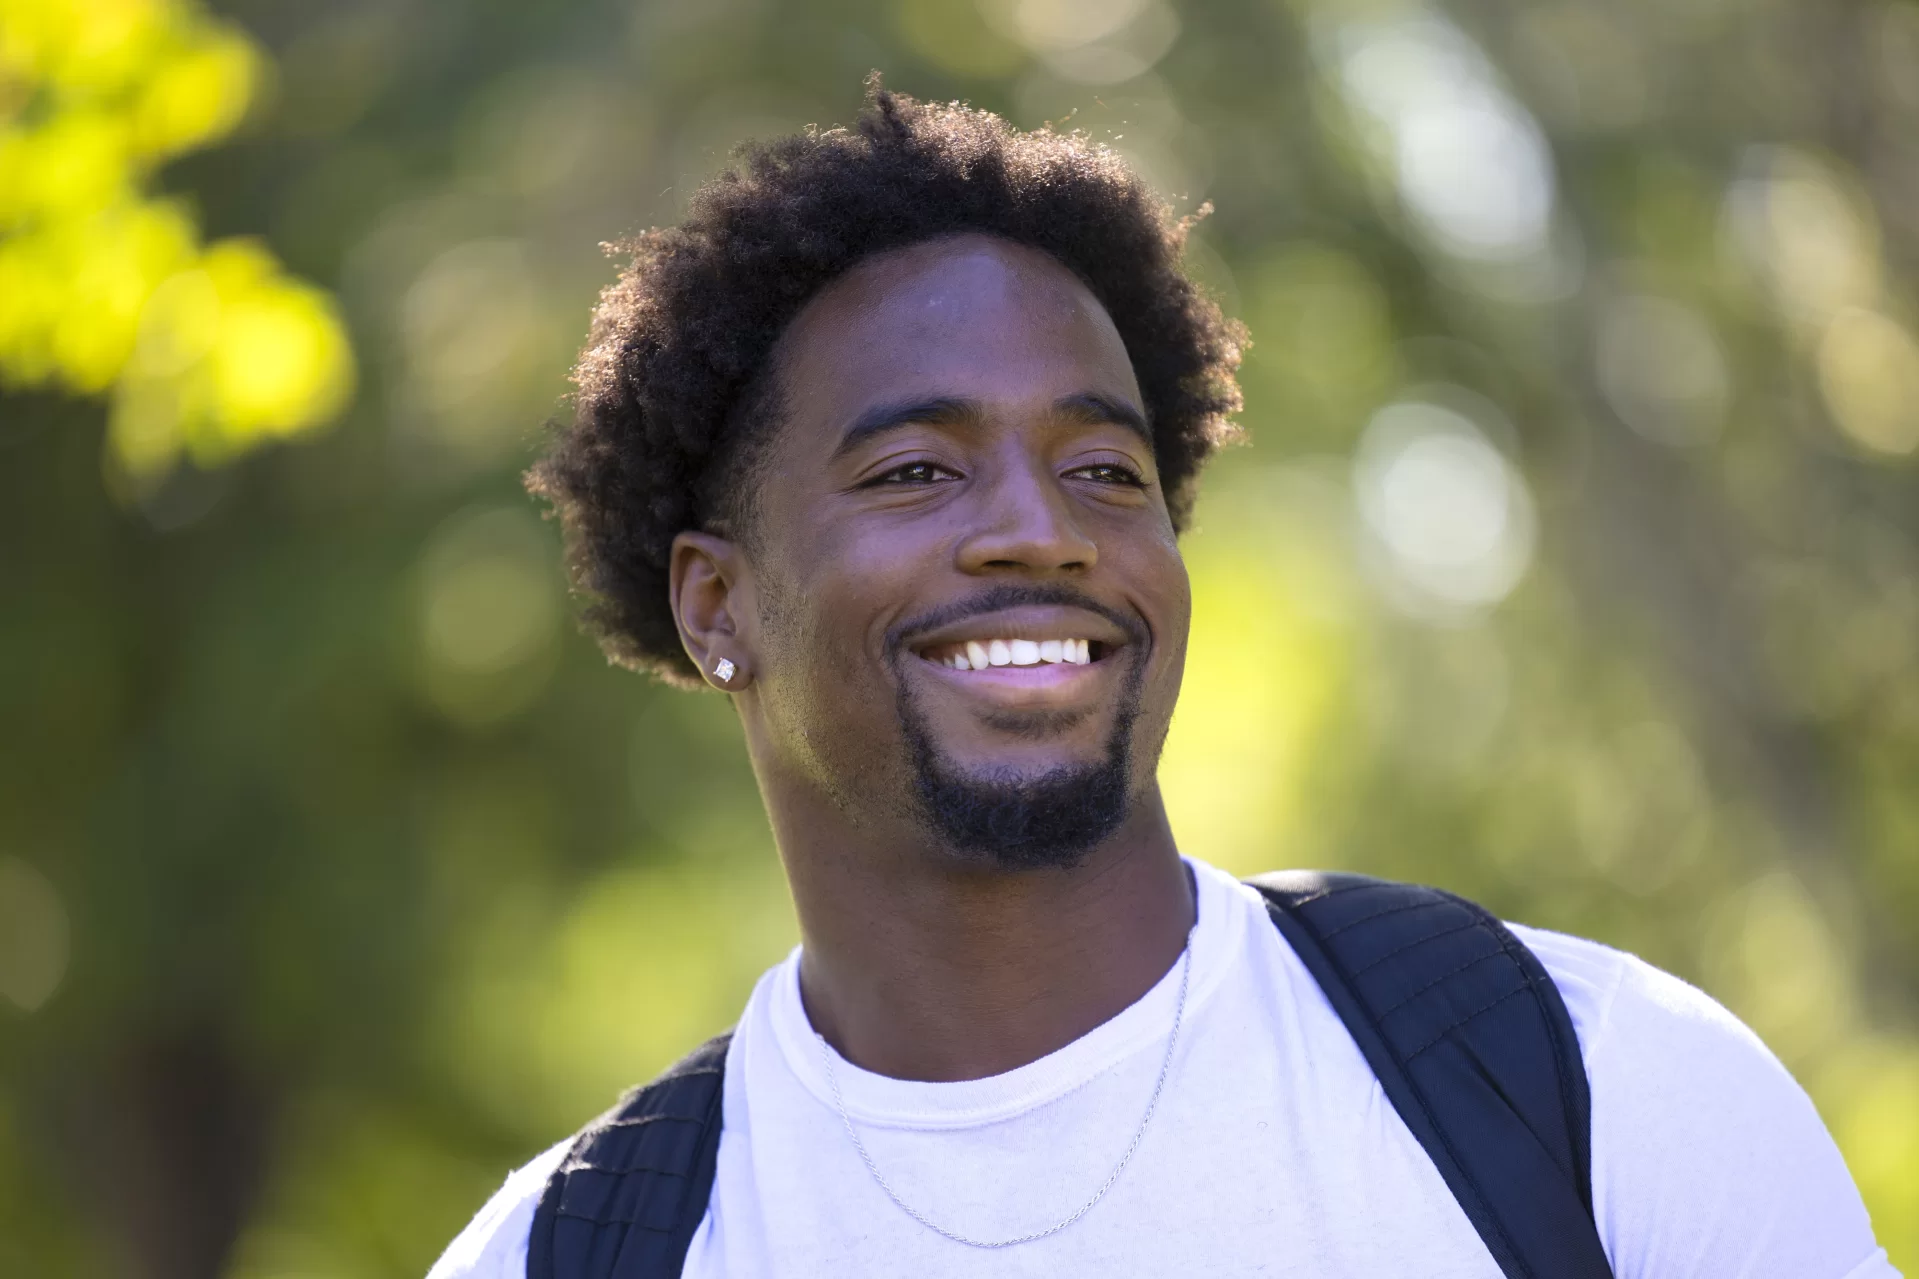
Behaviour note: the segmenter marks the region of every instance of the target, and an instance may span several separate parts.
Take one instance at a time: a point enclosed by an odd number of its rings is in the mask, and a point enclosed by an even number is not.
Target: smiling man
[[[1750,1033],[1699,991],[1604,946],[1501,923],[1457,897],[1354,877],[1286,875],[1248,886],[1180,855],[1154,780],[1184,662],[1191,599],[1177,541],[1203,460],[1232,434],[1238,333],[1178,270],[1183,230],[1113,155],[1072,136],[1018,133],[983,111],[922,106],[877,89],[856,128],[793,137],[752,151],[746,169],[703,189],[684,225],[640,238],[633,266],[603,298],[581,367],[577,420],[532,480],[564,516],[575,578],[612,656],[683,686],[704,682],[732,698],[796,903],[804,944],[759,982],[736,1027],[516,1174],[442,1258],[435,1279],[701,1276],[1203,1274],[1875,1279],[1892,1273],[1838,1154],[1805,1095]]]

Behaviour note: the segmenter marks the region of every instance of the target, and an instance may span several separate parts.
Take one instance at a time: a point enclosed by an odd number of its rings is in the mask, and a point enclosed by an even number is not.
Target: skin
[[[800,987],[813,1026],[849,1061],[890,1077],[944,1082],[1000,1074],[1057,1050],[1135,1002],[1177,962],[1195,916],[1192,894],[1153,774],[1178,691],[1190,614],[1189,585],[1161,492],[1133,368],[1110,317],[1078,280],[1043,252],[968,234],[868,258],[812,299],[778,342],[773,363],[785,402],[749,547],[702,532],[681,533],[673,547],[671,599],[687,652],[704,672],[732,660],[731,692],[797,907],[803,941]],[[945,847],[919,818],[898,703],[904,689],[948,765],[970,775],[1032,777],[1105,758],[1126,689],[1137,687],[1125,821],[1072,867],[1017,870]],[[1092,638],[1099,658],[1089,665],[956,672],[919,654],[937,644],[996,635]],[[1051,603],[962,617],[1003,586],[1067,594],[1087,607]]]

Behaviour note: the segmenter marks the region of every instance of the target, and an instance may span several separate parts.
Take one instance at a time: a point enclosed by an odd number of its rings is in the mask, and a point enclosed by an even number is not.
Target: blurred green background
[[[1327,864],[1446,884],[1519,919],[1627,947],[1701,985],[1749,1021],[1810,1089],[1848,1157],[1896,1264],[1919,1269],[1919,6],[1904,0],[637,0],[0,0],[0,1276],[327,1279],[418,1275],[511,1167],[733,1017],[756,974],[793,944],[794,923],[728,707],[612,670],[570,625],[554,530],[517,489],[612,265],[599,243],[671,219],[738,139],[849,119],[875,66],[894,88],[1084,130],[1127,154],[1186,212],[1209,200],[1191,266],[1256,339],[1243,371],[1252,443],[1217,462],[1186,545],[1198,603],[1186,692],[1161,774],[1184,848],[1236,871]]]

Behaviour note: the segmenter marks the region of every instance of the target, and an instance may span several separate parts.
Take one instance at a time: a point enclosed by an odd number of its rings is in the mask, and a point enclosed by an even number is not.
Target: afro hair
[[[551,502],[564,525],[572,585],[589,600],[585,618],[611,660],[684,686],[699,683],[671,615],[668,580],[671,542],[681,531],[699,529],[748,539],[758,452],[779,397],[768,366],[776,341],[812,296],[861,260],[887,250],[966,231],[991,235],[1044,251],[1079,277],[1110,314],[1132,362],[1151,426],[1157,466],[1176,531],[1187,524],[1200,467],[1236,430],[1228,417],[1241,406],[1235,378],[1244,332],[1180,271],[1187,228],[1116,154],[1078,134],[1016,130],[996,114],[959,104],[924,104],[883,89],[875,75],[855,125],[743,145],[735,168],[700,188],[680,226],[648,231],[613,249],[632,253],[631,263],[603,294],[577,368],[574,419],[528,476],[528,488]]]

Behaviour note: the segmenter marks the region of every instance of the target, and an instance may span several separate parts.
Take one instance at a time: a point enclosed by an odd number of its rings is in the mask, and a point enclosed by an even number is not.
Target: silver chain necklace
[[[940,1226],[903,1200],[881,1173],[854,1126],[845,1105],[832,1059],[833,1053],[823,1036],[816,1034],[823,1063],[839,1115],[854,1146],[876,1184],[896,1206],[921,1225],[954,1242],[981,1249],[1000,1249],[1043,1239],[1070,1227],[1100,1202],[1118,1180],[1139,1147],[1155,1111],[1170,1070],[1183,1019],[1191,965],[1190,937],[1182,959],[1181,975],[1175,1017],[1158,1077],[1137,1131],[1114,1169],[1089,1200],[1067,1217],[1050,1227],[1020,1236],[1001,1240],[978,1240]]]

